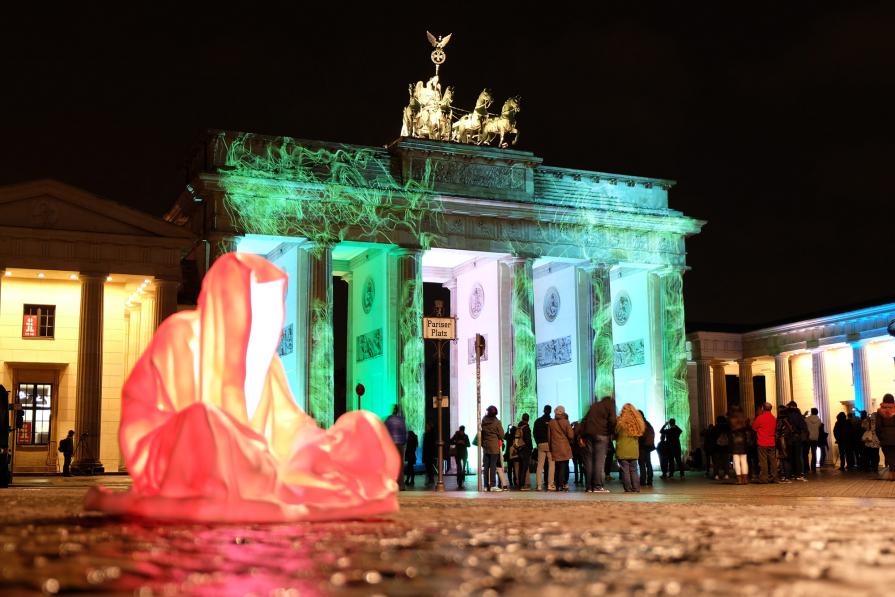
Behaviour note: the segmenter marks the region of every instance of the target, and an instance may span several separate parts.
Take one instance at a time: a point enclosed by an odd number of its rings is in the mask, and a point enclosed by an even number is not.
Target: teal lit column
[[[518,421],[525,412],[533,419],[538,417],[536,361],[536,342],[534,330],[534,310],[533,257],[509,257],[500,260],[503,266],[507,268],[512,285],[510,308],[510,343],[512,359],[511,404],[513,412],[509,413],[508,421]]]
[[[853,361],[852,361],[854,393],[854,409],[862,411],[867,410],[871,406],[870,401],[870,383],[866,352],[866,343],[859,341],[853,341],[851,344],[853,351]]]
[[[309,301],[310,305],[308,327],[307,405],[309,414],[314,417],[319,425],[326,428],[333,424],[334,374],[334,356],[332,314],[333,304],[332,281],[332,246],[321,244],[313,244],[308,250],[309,261],[308,278]]]
[[[614,394],[614,348],[612,332],[612,323],[609,266],[605,264],[595,264],[591,271],[591,312],[592,350],[594,381],[593,387],[594,399],[598,400],[604,396],[610,396]]]
[[[660,274],[659,278],[661,294],[662,340],[662,360],[664,372],[664,394],[666,419],[674,418],[682,431],[681,444],[683,449],[687,450],[689,446],[690,425],[689,420],[690,415],[687,378],[687,360],[685,336],[685,323],[683,293],[683,272],[678,268]]]
[[[423,298],[422,263],[422,250],[401,247],[392,251],[397,263],[399,301],[397,345],[398,383],[398,402],[403,412],[407,426],[418,434],[422,433],[425,426],[424,342],[422,336]]]

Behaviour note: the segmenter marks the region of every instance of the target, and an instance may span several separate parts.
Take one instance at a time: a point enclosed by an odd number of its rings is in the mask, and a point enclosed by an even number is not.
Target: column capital
[[[458,285],[458,281],[456,278],[452,278],[442,284],[443,287],[449,290],[454,291],[456,290]]]
[[[537,258],[536,256],[522,255],[510,255],[499,258],[498,262],[513,266],[514,265],[525,265],[532,262]]]
[[[409,246],[398,246],[390,249],[390,254],[397,257],[410,256],[417,256],[421,257],[424,251],[422,248]]]

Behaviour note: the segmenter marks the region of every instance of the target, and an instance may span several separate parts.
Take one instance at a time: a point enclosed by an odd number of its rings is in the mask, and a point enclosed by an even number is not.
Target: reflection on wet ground
[[[598,595],[616,593],[648,595],[755,595],[884,594],[895,578],[895,511],[887,506],[895,501],[860,501],[845,497],[792,498],[744,494],[752,488],[721,488],[705,483],[659,502],[644,493],[639,502],[622,495],[496,494],[463,500],[463,494],[405,494],[401,513],[384,519],[360,522],[274,525],[155,524],[80,513],[80,501],[88,483],[77,486],[13,489],[0,495],[6,506],[0,538],[0,587],[4,595],[56,593],[152,595],[310,595],[327,593],[409,595],[441,594]]]

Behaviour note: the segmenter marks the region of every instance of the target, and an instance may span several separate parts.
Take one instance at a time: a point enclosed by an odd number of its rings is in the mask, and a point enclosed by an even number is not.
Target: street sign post
[[[480,493],[483,489],[482,459],[481,414],[481,358],[485,350],[485,340],[484,336],[480,334],[476,334],[475,339],[475,354],[476,376],[476,396],[477,402],[476,406],[477,418],[477,449],[478,459],[477,489]]]
[[[436,491],[441,492],[445,490],[443,477],[444,467],[443,407],[448,406],[446,398],[442,393],[442,367],[445,341],[456,340],[456,319],[452,317],[442,317],[444,310],[444,301],[435,299],[434,304],[436,317],[423,317],[423,338],[435,341],[437,365],[437,395],[433,399],[433,406],[437,409],[438,441],[438,480],[436,486]]]

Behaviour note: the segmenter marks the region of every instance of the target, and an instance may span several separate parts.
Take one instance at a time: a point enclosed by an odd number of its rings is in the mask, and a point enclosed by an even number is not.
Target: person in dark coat
[[[839,471],[852,470],[855,466],[853,449],[851,445],[851,427],[844,412],[837,413],[837,415],[833,430],[834,440],[838,447],[839,455]]]
[[[615,402],[611,396],[605,396],[592,405],[582,421],[582,428],[579,433],[585,441],[585,466],[588,492],[609,492],[604,487],[607,469],[607,462],[611,462],[609,452],[617,420]]]
[[[517,427],[511,423],[507,428],[504,438],[503,449],[503,461],[506,472],[508,487],[512,488],[516,487],[516,478],[515,474],[518,461],[518,451],[513,450],[513,445],[515,438]]]
[[[501,454],[501,445],[504,434],[504,430],[500,421],[497,417],[498,408],[492,405],[487,408],[486,414],[481,423],[481,436],[479,440],[482,446],[485,481],[484,485],[487,491],[500,491],[496,484],[496,476]]]
[[[684,467],[682,461],[682,450],[680,440],[683,431],[676,425],[676,421],[672,418],[667,421],[660,430],[660,434],[663,445],[664,456],[668,464],[668,478],[673,478],[675,471],[675,465],[677,465],[681,479],[684,479]]]
[[[515,476],[517,489],[524,491],[530,491],[530,464],[533,447],[532,435],[529,423],[529,413],[524,413],[516,429],[513,441],[514,448],[519,457],[515,462]]]
[[[800,481],[807,481],[802,467],[803,461],[803,444],[808,436],[808,430],[804,418],[795,401],[790,401],[787,406],[778,416],[778,435],[782,437],[786,447],[786,454],[787,458],[784,468],[788,469],[787,478]]]
[[[552,485],[555,472],[555,463],[550,452],[549,445],[549,440],[548,425],[551,420],[551,415],[552,409],[550,405],[545,405],[543,409],[543,415],[536,420],[532,430],[533,440],[537,444],[536,477],[536,489],[539,491]]]
[[[750,446],[751,429],[746,425],[746,421],[741,411],[731,413],[730,422],[729,442],[736,478],[736,484],[741,485],[747,484],[749,480],[749,476],[748,453]]]
[[[466,470],[468,459],[468,449],[470,445],[470,440],[468,436],[465,432],[465,426],[461,425],[458,430],[452,437],[450,443],[455,447],[455,462],[457,470],[457,485],[460,490],[464,489]]]
[[[408,436],[408,432],[405,420],[401,413],[400,407],[395,405],[391,415],[387,417],[384,423],[394,444],[399,453],[401,462],[405,461],[405,453]],[[397,479],[400,491],[405,489],[405,475],[402,467]]]
[[[550,449],[556,464],[554,487],[555,491],[568,491],[569,461],[572,457],[572,444],[574,440],[574,434],[563,406],[557,406],[554,412],[555,418],[548,424]]]
[[[710,423],[700,434],[703,442],[703,449],[705,457],[705,476],[710,479],[713,475],[714,461],[714,423]],[[663,459],[663,475],[666,471],[667,466]]]
[[[66,438],[60,441],[58,449],[64,456],[64,461],[62,475],[66,477],[71,477],[70,467],[74,450],[74,442],[73,438],[75,433],[74,430],[69,430]]]
[[[714,480],[726,480],[729,475],[729,467],[731,459],[730,440],[730,425],[726,416],[717,416],[710,440],[712,444],[714,471]]]
[[[748,436],[749,446],[747,456],[747,462],[749,470],[749,476],[750,480],[758,480],[759,474],[759,465],[758,450],[757,433],[752,427],[752,422],[749,418],[745,420],[745,425]]]
[[[652,453],[655,449],[655,431],[652,425],[646,419],[643,411],[638,411],[643,419],[645,426],[645,431],[639,438],[639,458],[640,480],[641,486],[653,487],[653,467],[651,459]]]
[[[418,437],[412,430],[408,430],[407,434],[405,450],[405,473],[404,486],[415,486],[415,477],[416,453],[419,443]]]
[[[885,394],[882,403],[877,412],[875,430],[878,439],[885,458],[886,474],[886,478],[891,481],[895,480],[895,397],[891,394]]]

